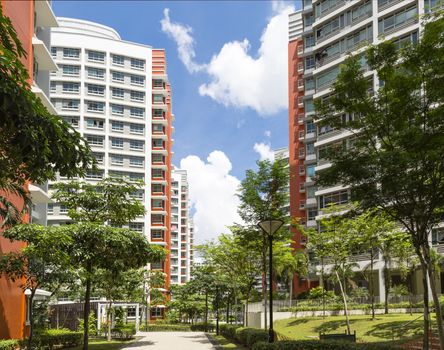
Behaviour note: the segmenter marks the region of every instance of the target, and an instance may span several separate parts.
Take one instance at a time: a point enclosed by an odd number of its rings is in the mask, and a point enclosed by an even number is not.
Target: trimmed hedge
[[[316,311],[323,311],[323,305],[317,302],[307,301],[303,301],[299,305],[290,307],[285,307],[279,308],[278,312],[293,312]],[[371,304],[349,303],[347,308],[350,310],[362,310],[364,311],[371,310]],[[325,307],[326,311],[343,311],[344,307],[343,303],[326,303]],[[399,303],[389,304],[389,309],[405,308],[408,309],[411,305],[407,302],[401,302]],[[419,303],[413,303],[411,308],[423,308],[423,303],[421,302]],[[380,303],[375,304],[375,309],[384,309],[384,304]]]
[[[221,326],[220,324],[220,333],[227,338],[234,340],[235,340],[236,335],[236,331],[239,327],[240,328],[242,327],[238,325],[225,324],[222,324]]]
[[[147,326],[149,327],[144,326],[143,329],[144,331],[153,332],[163,332],[184,331],[191,331],[191,325],[179,324],[151,324]]]
[[[67,329],[50,329],[41,331],[36,333],[33,342],[39,348],[47,349],[51,350],[56,347],[60,348],[64,348],[75,347],[81,345],[83,340],[83,332],[74,332]]]
[[[384,344],[378,343],[355,343],[335,341],[300,340],[302,341],[282,341],[276,342],[271,344],[266,342],[258,342],[253,345],[252,350],[390,350],[401,349],[393,345]]]
[[[114,337],[121,339],[128,340],[133,338],[136,333],[136,328],[134,324],[126,324],[113,328],[111,331]]]
[[[214,332],[216,327],[214,324],[210,323],[197,323],[195,324],[190,325],[191,331],[213,332]]]
[[[13,339],[9,340],[0,340],[0,350],[14,350],[18,348],[19,344],[20,343],[16,340]]]
[[[268,341],[268,331],[263,329],[255,328],[244,327],[240,327],[235,330],[235,340],[239,343],[251,349],[255,343],[262,341]]]

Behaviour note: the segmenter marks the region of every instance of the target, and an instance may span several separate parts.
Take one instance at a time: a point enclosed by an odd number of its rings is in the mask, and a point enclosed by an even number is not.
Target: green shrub
[[[258,342],[253,345],[252,350],[394,350],[399,348],[395,346],[387,344],[375,343],[355,343],[335,341],[300,340],[302,341],[281,341],[271,344],[264,342]]]
[[[143,325],[142,330],[150,332],[160,332],[187,331],[191,331],[191,329],[190,325],[184,324],[149,324],[148,326],[144,326]]]
[[[235,330],[235,336],[234,340],[243,345],[246,345],[247,343],[247,331],[248,327],[240,327]]]
[[[206,323],[202,322],[204,323],[198,323],[191,325],[191,331],[197,331],[210,332],[214,332],[215,328],[215,325],[211,323]]]
[[[268,331],[263,329],[259,329],[251,328],[246,330],[246,344],[249,349],[251,349],[255,343],[262,341],[267,341],[268,339]]]
[[[75,347],[81,345],[83,340],[83,332],[74,332],[67,329],[52,329],[37,331],[34,337],[33,343],[35,344],[37,348],[48,349],[52,350],[56,347],[61,348]]]
[[[13,339],[9,340],[0,340],[0,350],[14,350],[19,347],[19,343],[17,340]]]
[[[133,337],[136,333],[136,328],[134,324],[123,324],[125,325],[121,325],[114,327],[111,331],[114,337],[121,339],[128,340],[133,338]]]
[[[234,340],[236,339],[235,333],[236,335],[236,330],[242,326],[227,324],[222,324],[220,327],[220,333],[227,338]]]

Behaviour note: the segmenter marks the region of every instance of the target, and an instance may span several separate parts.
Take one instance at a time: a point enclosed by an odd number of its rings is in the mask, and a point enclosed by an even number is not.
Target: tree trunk
[[[34,331],[33,312],[33,302],[36,290],[38,289],[36,287],[31,289],[31,294],[29,298],[29,303],[30,303],[29,307],[30,311],[29,317],[30,327],[30,332],[28,342],[28,350],[31,350],[32,348],[32,344]]]
[[[374,257],[374,253],[373,246],[371,250],[370,267],[370,271],[369,284],[370,290],[371,304],[372,316],[372,320],[376,319],[375,318],[375,297],[373,279]]]
[[[206,290],[205,293],[205,324],[208,324],[208,290]]]
[[[388,263],[387,259],[384,259],[383,276],[384,274],[384,287],[385,291],[384,306],[384,313],[387,314],[388,314],[388,300],[390,287],[390,283],[389,272]]]
[[[112,324],[111,326],[112,320],[112,301],[110,301],[108,306],[107,315],[107,341],[111,341],[111,334]]]
[[[292,301],[293,285],[293,280],[294,279],[290,278],[289,291],[289,306],[291,309],[292,305]]]
[[[88,350],[89,332],[89,321],[90,307],[91,285],[91,284],[92,263],[88,261],[86,272],[87,272],[86,283],[85,299],[84,304],[84,313],[83,317],[84,321],[84,327],[83,346],[83,350]]]
[[[268,328],[267,319],[267,310],[268,306],[267,299],[267,269],[266,256],[266,252],[263,252],[263,290],[262,295],[263,293],[264,311],[264,329],[266,329]]]
[[[427,265],[427,269],[429,277],[432,296],[434,304],[436,319],[438,331],[438,334],[440,345],[441,350],[444,350],[444,335],[442,318],[442,314],[439,300],[437,292],[435,277],[435,271],[434,271],[430,256],[430,249],[428,246],[424,248],[425,252],[425,258]]]
[[[424,312],[423,335],[423,350],[429,350],[429,325],[430,323],[429,316],[430,318],[429,311],[428,285],[427,276],[428,274],[426,265],[424,260],[422,254],[417,252],[421,263],[422,273],[422,277],[424,293],[423,292]]]
[[[250,292],[248,292],[246,296],[245,313],[245,327],[248,327],[248,312],[249,300]]]
[[[325,320],[326,314],[325,295],[326,290],[324,280],[324,265],[323,258],[321,258],[321,275],[322,289],[323,287],[322,293],[322,297],[323,313],[323,317]]]
[[[344,310],[346,319],[347,333],[349,336],[351,333],[350,324],[348,316],[348,311],[346,297],[342,284],[341,279],[340,279],[337,271],[335,271],[338,281],[341,293],[343,298],[344,306]]]

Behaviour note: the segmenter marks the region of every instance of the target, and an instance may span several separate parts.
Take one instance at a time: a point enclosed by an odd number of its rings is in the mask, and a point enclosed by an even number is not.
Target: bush
[[[251,349],[253,345],[257,342],[262,341],[267,341],[268,339],[268,331],[263,329],[255,328],[244,327],[240,327],[235,330],[235,340],[239,343]]]
[[[394,350],[399,348],[395,346],[387,344],[375,343],[354,343],[335,341],[327,341],[305,340],[300,341],[281,341],[271,344],[264,342],[258,342],[253,345],[252,350]]]
[[[234,340],[236,339],[236,330],[242,326],[227,324],[222,324],[220,327],[220,333],[225,337]]]
[[[38,348],[48,349],[52,350],[56,347],[61,348],[75,347],[81,345],[83,340],[83,332],[74,332],[67,329],[52,329],[44,330],[36,332],[33,342],[36,346]]]
[[[0,340],[0,350],[14,350],[19,347],[19,342],[16,340],[12,339],[10,340]]]
[[[202,322],[204,323],[198,323],[191,325],[191,331],[197,331],[210,332],[214,332],[215,328],[215,325],[211,323],[206,323]]]
[[[241,344],[246,345],[247,343],[247,331],[248,327],[240,327],[235,330],[235,336],[234,340]]]
[[[191,329],[190,325],[182,324],[151,324],[147,326],[143,326],[142,328],[144,331],[153,332],[158,332],[187,331],[191,331]]]
[[[132,339],[133,337],[136,333],[136,328],[134,324],[123,324],[125,325],[120,325],[116,327],[111,330],[112,334],[117,338],[127,340]]]

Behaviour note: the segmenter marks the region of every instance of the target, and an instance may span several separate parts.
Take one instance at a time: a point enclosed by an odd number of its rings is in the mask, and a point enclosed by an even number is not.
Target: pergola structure
[[[114,302],[113,304],[112,302],[112,307],[121,307],[126,309],[131,308],[135,308],[136,310],[135,321],[136,332],[140,331],[139,330],[140,320],[140,307],[139,303]],[[101,330],[102,318],[104,316],[106,317],[107,308],[110,306],[108,302],[100,302],[102,303],[98,303],[97,314],[97,330],[99,331]]]

